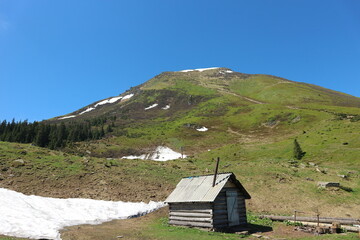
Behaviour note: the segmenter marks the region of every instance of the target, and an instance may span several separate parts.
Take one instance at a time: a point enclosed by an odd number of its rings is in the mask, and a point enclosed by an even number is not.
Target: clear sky
[[[59,1],[37,0],[0,0],[0,120],[21,120],[38,121],[61,115],[66,114],[99,100],[120,94],[131,87],[142,83],[164,71],[176,71],[192,68],[217,67],[227,67],[239,72],[270,74],[296,81],[311,83],[360,97],[360,0],[221,0],[93,0],[63,0]]]

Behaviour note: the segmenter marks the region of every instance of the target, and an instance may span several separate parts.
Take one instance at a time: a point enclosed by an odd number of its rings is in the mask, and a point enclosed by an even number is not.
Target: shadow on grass
[[[341,189],[347,192],[354,192],[353,189],[348,187],[340,186],[340,190]]]
[[[229,233],[233,233],[246,231],[250,234],[254,233],[267,232],[273,231],[273,228],[269,226],[265,226],[256,224],[247,224],[247,225],[232,227],[231,228],[217,229],[217,231]]]

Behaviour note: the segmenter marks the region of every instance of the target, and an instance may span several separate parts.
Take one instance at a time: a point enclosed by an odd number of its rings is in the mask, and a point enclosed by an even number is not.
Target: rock
[[[294,123],[299,122],[301,120],[301,116],[297,116],[290,122]],[[305,133],[306,133],[306,132],[305,131]]]
[[[326,174],[326,170],[320,169],[317,167],[316,166],[316,171],[321,173]]]
[[[99,183],[101,185],[106,185],[108,183],[104,180],[100,180]]]
[[[338,176],[345,179],[349,177],[346,175],[336,175]]]
[[[340,187],[340,183],[334,182],[318,182],[317,184],[319,188],[329,188],[333,187],[338,188]]]
[[[311,162],[307,163],[311,166],[318,166],[314,163]]]
[[[16,159],[18,160],[14,160],[12,163],[12,166],[16,168],[20,167],[25,165],[25,161],[22,159]]]
[[[249,235],[249,231],[243,231],[239,232],[235,232],[235,234],[242,235]]]
[[[251,234],[251,236],[258,238],[262,238],[262,235],[258,234]]]

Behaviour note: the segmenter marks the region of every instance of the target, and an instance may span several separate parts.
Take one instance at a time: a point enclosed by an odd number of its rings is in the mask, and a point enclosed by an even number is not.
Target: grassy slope
[[[291,214],[296,209],[312,216],[316,210],[325,216],[358,217],[360,213],[360,140],[358,136],[360,122],[351,122],[347,119],[342,120],[335,114],[342,113],[349,115],[360,114],[360,109],[356,106],[360,102],[357,98],[307,84],[297,83],[274,77],[259,75],[249,76],[236,73],[230,77],[219,75],[214,76],[214,70],[205,74],[195,73],[164,73],[141,86],[141,94],[130,101],[122,109],[113,135],[101,141],[75,144],[64,152],[51,151],[27,145],[0,142],[0,163],[2,168],[0,186],[34,194],[63,197],[88,197],[113,200],[145,200],[154,199],[163,200],[171,191],[182,176],[211,173],[214,166],[214,158],[221,157],[220,170],[234,172],[253,197],[248,203],[248,209],[256,213],[265,212],[280,214]],[[176,150],[183,148],[190,158],[182,160],[162,162],[117,159],[123,155],[138,154],[159,145],[166,145]],[[317,181],[339,181],[344,188],[337,191],[319,190],[316,186]],[[297,138],[306,155],[301,161],[292,162],[293,138]],[[167,111],[156,108],[146,112],[142,109],[156,102],[163,105],[171,103],[171,109]],[[192,128],[183,127],[188,123],[209,127],[209,132],[199,132]],[[25,159],[25,166],[17,168],[11,167],[12,161],[19,158]],[[155,224],[151,232],[155,232],[162,227]],[[342,179],[337,175],[347,174],[349,179]],[[116,110],[117,105],[109,106],[112,112]],[[100,113],[106,113],[106,109],[102,108]],[[326,173],[317,172],[316,167]],[[143,188],[139,187],[138,182],[142,182]],[[188,106],[190,100],[195,101]],[[263,102],[259,104],[252,100]],[[105,159],[112,156],[112,160]]]
[[[360,126],[360,122],[351,122],[347,120],[339,120],[335,113],[360,114],[359,108],[353,106],[357,99],[328,90],[324,91],[313,86],[289,81],[271,76],[258,75],[247,77],[237,74],[231,77],[213,76],[214,70],[206,74],[194,73],[183,74],[179,73],[166,73],[158,76],[141,86],[143,93],[136,101],[151,104],[155,102],[162,104],[167,98],[162,97],[164,89],[182,93],[182,98],[190,96],[203,98],[197,104],[189,106],[185,103],[182,108],[169,114],[158,108],[150,111],[142,111],[143,119],[124,126],[129,134],[79,146],[99,156],[118,157],[132,153],[142,153],[159,145],[166,145],[178,151],[182,147],[188,155],[193,156],[188,160],[174,161],[175,167],[185,175],[207,174],[212,171],[214,163],[212,159],[221,158],[221,171],[233,171],[249,190],[253,197],[248,206],[252,211],[291,214],[294,209],[302,210],[312,214],[317,210],[335,216],[348,215],[354,217],[360,214],[360,196],[359,167],[360,141],[357,135]],[[345,187],[342,191],[319,191],[316,186],[316,181],[332,181],[339,182]],[[307,155],[300,161],[291,165],[293,142],[296,137]],[[209,127],[209,132],[199,132],[192,128],[183,127],[188,123]],[[258,104],[248,100],[245,96],[265,103]],[[349,99],[349,106],[336,106],[335,103],[345,103]],[[344,174],[351,176],[346,180],[336,176]],[[326,170],[326,175],[315,169]],[[312,166],[308,163],[316,163],[318,167]],[[152,91],[150,95],[145,91]]]

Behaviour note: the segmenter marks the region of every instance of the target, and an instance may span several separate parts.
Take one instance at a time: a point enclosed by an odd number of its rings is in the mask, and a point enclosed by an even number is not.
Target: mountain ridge
[[[62,117],[76,115],[76,117],[61,119],[55,118],[41,122],[53,126],[67,126],[69,130],[68,137],[63,139],[64,144],[52,150],[27,144],[0,142],[1,164],[0,186],[30,194],[63,197],[88,197],[101,199],[135,201],[154,200],[164,200],[181,177],[208,174],[212,172],[214,159],[221,158],[220,171],[233,171],[252,196],[247,208],[258,213],[270,211],[277,214],[292,214],[294,209],[310,212],[315,208],[332,216],[344,216],[357,217],[360,213],[360,186],[358,180],[360,176],[359,158],[360,150],[360,141],[358,134],[360,127],[360,117],[359,98],[309,84],[295,82],[267,75],[256,75],[231,72],[222,75],[219,71],[232,71],[224,69],[212,69],[202,71],[164,72],[144,83],[116,96],[100,100]],[[160,159],[152,153],[164,149],[182,154],[188,157],[163,162],[151,161]],[[340,182],[343,187],[335,191],[319,190],[316,185],[316,181]],[[92,131],[96,136],[74,141],[76,127],[85,125],[87,132]],[[293,157],[294,139],[299,143],[304,154],[300,160]]]
[[[176,81],[181,82],[186,81],[190,84],[215,90],[230,94],[236,94],[240,97],[245,97],[254,102],[262,103],[266,103],[267,96],[262,96],[258,93],[267,89],[272,89],[275,85],[284,83],[295,84],[298,88],[308,92],[311,91],[324,95],[328,98],[327,103],[331,100],[333,104],[341,106],[360,107],[360,98],[351,95],[304,82],[297,82],[275,76],[264,74],[248,74],[236,72],[229,68],[221,67],[216,68],[205,68],[200,71],[196,69],[176,71],[166,71],[159,74],[147,81],[137,86],[132,88],[117,96],[111,97],[96,101],[73,112],[59,117],[55,117],[48,120],[63,120],[69,118],[74,118],[72,116],[85,114],[96,109],[96,105],[104,101],[119,98],[120,102],[116,101],[110,102],[108,106],[114,103],[118,104],[123,101],[121,98],[129,95],[138,95],[141,91],[166,89],[177,90],[182,88],[176,85]],[[241,87],[245,87],[249,93],[239,90],[236,86],[242,79],[244,83]],[[252,83],[248,81],[257,82],[264,88],[253,86],[246,86]],[[307,102],[321,101],[320,98],[313,97],[306,100]],[[278,98],[290,97],[279,92]],[[266,81],[271,81],[273,84],[267,84]],[[291,100],[287,103],[291,105]],[[277,80],[281,80],[278,82],[273,82]],[[286,88],[285,91],[290,89]]]

